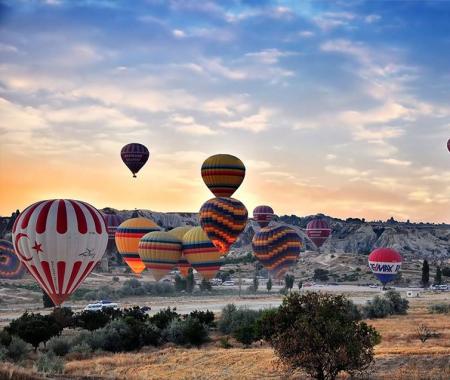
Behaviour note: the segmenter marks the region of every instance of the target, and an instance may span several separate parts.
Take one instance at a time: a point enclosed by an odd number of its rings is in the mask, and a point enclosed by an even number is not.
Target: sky
[[[393,217],[398,220],[450,222],[450,155],[446,147],[450,132],[450,1],[269,1],[243,0],[205,1],[13,0],[0,3],[0,215],[7,215],[41,199],[68,198],[84,200],[100,208],[108,206],[120,209],[149,209],[157,211],[195,211],[212,196],[199,175],[202,162],[211,154],[226,153],[238,156],[247,167],[246,178],[234,197],[244,202],[250,213],[257,204],[270,204],[277,214],[309,215],[323,213],[337,217],[357,217],[375,220]],[[120,158],[120,148],[129,142],[141,142],[150,149],[150,160],[134,180]]]

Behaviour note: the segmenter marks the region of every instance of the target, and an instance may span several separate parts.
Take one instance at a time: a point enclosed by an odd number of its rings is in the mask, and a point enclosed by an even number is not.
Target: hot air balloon
[[[255,233],[252,241],[252,245],[255,256],[268,271],[272,276],[279,277],[295,264],[300,253],[300,250],[303,245],[301,238],[293,229],[285,226],[275,226],[271,227],[266,227]]]
[[[253,217],[260,227],[263,228],[269,225],[270,221],[273,219],[274,213],[273,209],[269,206],[263,205],[261,205],[256,207],[253,211]]]
[[[369,267],[374,275],[378,278],[384,287],[387,283],[392,281],[401,268],[402,258],[400,254],[393,249],[387,248],[377,248],[369,255],[368,260]]]
[[[123,220],[122,219],[119,215],[115,214],[110,214],[102,213],[105,223],[107,227],[108,236],[109,240],[114,240],[115,238],[115,233],[117,229],[117,227],[121,224]]]
[[[310,239],[315,245],[318,249],[322,246],[331,234],[331,230],[328,224],[325,220],[321,219],[314,219],[307,224],[306,233]]]
[[[0,240],[0,279],[18,279],[22,278],[26,271],[26,269],[17,256],[14,251],[14,247],[12,243],[6,240]]]
[[[129,219],[122,223],[116,230],[115,239],[117,248],[123,259],[127,263],[134,273],[139,274],[145,269],[145,265],[139,256],[138,249],[140,239],[146,234],[153,231],[160,231],[160,227],[156,223],[149,219],[141,217]]]
[[[450,153],[450,138],[447,142],[447,148]]]
[[[144,145],[137,143],[132,143],[124,146],[121,151],[121,157],[123,161],[133,174],[133,177],[136,177],[136,173],[143,167],[148,160],[150,155],[148,149]]]
[[[148,233],[141,238],[138,251],[140,257],[146,266],[146,268],[150,270],[154,278],[158,281],[170,272],[175,266],[181,257],[182,249],[182,242],[175,236],[168,232],[160,231]]]
[[[245,166],[239,158],[228,154],[218,154],[210,157],[205,160],[201,168],[201,175],[206,185],[215,196],[220,197],[230,197],[239,187],[243,181],[245,176]]]
[[[176,266],[179,270],[181,275],[185,278],[187,276],[189,272],[189,268],[191,268],[191,266],[184,256],[183,252]],[[192,226],[181,226],[173,229],[169,231],[168,232],[175,236],[181,240],[182,240],[184,236],[188,231],[192,229]]]
[[[231,245],[235,242],[242,231],[244,231],[246,225],[248,214],[246,207],[239,201],[233,198],[218,197],[210,199],[203,204],[200,210],[200,222],[201,226],[211,241],[218,249],[223,254],[227,253]]]
[[[96,208],[82,201],[58,199],[38,202],[30,206],[21,213],[14,224],[13,233],[14,249],[19,258],[39,284],[52,300],[54,304],[59,305],[75,291],[89,274],[105,252],[108,240],[108,236],[105,223],[101,214]]]
[[[219,270],[222,263],[220,259],[221,254],[218,250],[212,243],[201,227],[195,227],[185,234],[183,238],[183,243],[182,247],[184,255],[194,269],[196,269],[201,277],[207,280],[213,279]]]

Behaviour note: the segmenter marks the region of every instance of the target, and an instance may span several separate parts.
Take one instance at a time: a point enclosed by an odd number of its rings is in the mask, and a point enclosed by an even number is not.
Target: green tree
[[[43,307],[46,308],[51,308],[55,306],[55,305],[51,299],[45,291],[42,291],[43,295],[42,297],[43,303]]]
[[[44,342],[44,344],[52,337],[60,334],[62,327],[57,322],[53,316],[49,315],[43,316],[43,315],[25,312],[22,316],[12,321],[5,329],[10,335],[16,335],[33,346],[35,351],[36,351],[40,343]]]
[[[429,265],[427,260],[426,259],[423,261],[422,270],[422,284],[424,287],[428,287],[429,285]]]
[[[298,285],[299,291],[302,289],[303,285],[304,284],[300,281],[299,280]]]
[[[357,311],[355,305],[344,296],[319,293],[309,292],[305,293],[292,293],[284,298],[283,303],[275,313],[268,313],[259,324],[265,338],[272,346],[282,362],[294,369],[301,368],[317,380],[334,380],[340,371],[345,371],[352,373],[366,369],[373,360],[374,352],[373,346],[380,342],[380,336],[374,328],[361,321],[361,316]]]
[[[270,277],[269,278],[266,284],[267,291],[270,292],[272,288],[272,281]]]
[[[176,291],[181,291],[186,290],[187,284],[187,283],[186,279],[183,278],[177,274],[174,279],[175,287]]]
[[[295,280],[295,279],[294,275],[286,274],[285,277],[285,287],[287,290],[291,290],[293,287]]]
[[[192,268],[189,268],[188,274],[186,278],[186,290],[188,293],[192,293],[194,289],[195,283],[195,281]]]
[[[440,266],[438,266],[436,270],[436,273],[434,279],[434,284],[439,285],[443,284],[442,283],[442,272]]]
[[[256,293],[258,289],[259,285],[259,281],[257,276],[255,272],[255,274],[253,278],[253,292]]]
[[[328,274],[329,276],[329,271],[324,269],[318,268],[314,270],[313,280],[318,281],[327,282],[329,279]]]

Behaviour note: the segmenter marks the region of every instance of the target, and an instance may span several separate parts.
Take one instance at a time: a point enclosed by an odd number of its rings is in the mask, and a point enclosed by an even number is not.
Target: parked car
[[[110,308],[117,309],[119,308],[119,305],[116,303],[108,301],[107,302],[103,301],[99,301],[99,302],[91,304],[89,304],[82,310],[87,311],[99,311],[101,310]]]
[[[224,282],[223,281],[222,286],[234,286],[235,284],[233,280],[229,280]]]

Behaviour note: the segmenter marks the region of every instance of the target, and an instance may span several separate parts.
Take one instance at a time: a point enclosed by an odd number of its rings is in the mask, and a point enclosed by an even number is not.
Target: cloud
[[[171,119],[172,124],[177,124],[176,129],[181,132],[193,135],[201,136],[202,135],[214,135],[218,133],[218,132],[205,125],[197,123],[195,119],[191,116],[174,115]]]
[[[172,32],[173,36],[177,38],[182,38],[186,37],[186,33],[183,31],[179,29],[174,29]]]
[[[377,22],[380,20],[381,20],[381,16],[376,14],[369,14],[371,15],[367,15],[364,19],[365,22],[369,24]]]
[[[315,33],[309,30],[302,30],[304,31],[300,31],[296,34],[300,37],[305,38],[310,38],[314,36],[315,34]]]
[[[248,74],[241,70],[237,69],[233,69],[229,67],[224,64],[221,58],[213,58],[211,59],[204,59],[202,62],[203,66],[211,73],[221,76],[227,79],[236,80],[243,80],[248,78]]]
[[[239,129],[246,130],[250,131],[254,133],[258,133],[268,129],[269,127],[269,121],[270,117],[274,114],[273,110],[262,108],[260,108],[257,113],[244,117],[238,120],[232,121],[225,121],[220,123],[221,127],[232,129]]]
[[[245,56],[248,57],[252,58],[256,60],[265,64],[275,64],[279,62],[279,58],[284,57],[295,55],[299,54],[298,53],[289,51],[281,51],[275,48],[270,48],[272,49],[265,49],[258,52],[256,52],[246,53]]]
[[[330,166],[325,166],[325,170],[333,174],[343,176],[349,176],[358,178],[361,176],[367,176],[369,173],[369,171],[362,171],[358,169],[350,167],[345,167],[329,165]]]
[[[346,27],[350,26],[352,21],[358,17],[356,15],[350,12],[324,12],[324,13],[312,19],[314,23],[321,29],[325,31],[329,31],[336,28],[341,27]]]
[[[386,158],[384,159],[379,159],[378,161],[382,162],[389,165],[397,166],[401,166],[403,167],[412,165],[410,161],[401,160],[393,158]]]

